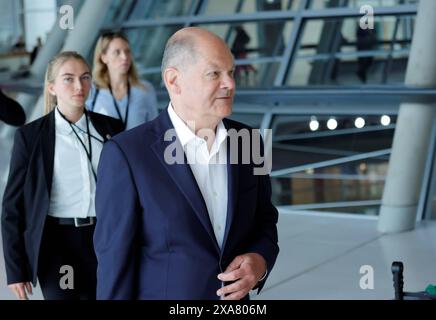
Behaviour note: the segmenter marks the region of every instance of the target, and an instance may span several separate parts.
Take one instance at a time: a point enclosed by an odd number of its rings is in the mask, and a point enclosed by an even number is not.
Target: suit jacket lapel
[[[235,214],[238,196],[239,180],[239,173],[238,164],[231,164],[231,155],[230,140],[227,136],[227,164],[228,186],[228,194],[227,215],[226,224],[222,248],[224,249],[226,242],[228,238],[230,229],[233,222],[234,216]],[[224,120],[224,124],[227,130],[229,130],[228,124]]]
[[[113,134],[111,128],[104,123],[99,121],[94,112],[87,111],[87,113],[91,122],[95,129],[100,135],[103,139],[104,143],[105,142],[111,138],[111,134]]]
[[[48,195],[50,195],[51,191],[53,173],[54,159],[55,137],[55,114],[53,110],[48,116],[43,128],[41,137],[42,151],[45,175],[47,187]]]
[[[156,142],[152,146],[152,148],[158,158],[179,189],[188,201],[203,226],[206,230],[213,241],[217,250],[220,251],[210,220],[205,202],[203,198],[194,176],[188,163],[185,155],[183,152],[184,158],[184,162],[181,164],[168,164],[165,160],[165,151],[167,147],[174,143],[178,144],[177,146],[178,150],[184,151],[177,137],[172,141],[165,141],[164,136],[165,132],[161,132]],[[159,117],[161,127],[160,130],[165,129],[174,129],[168,116],[168,112],[164,110]]]

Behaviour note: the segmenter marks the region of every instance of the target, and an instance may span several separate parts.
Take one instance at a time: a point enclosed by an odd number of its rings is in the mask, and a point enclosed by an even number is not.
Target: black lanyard
[[[96,138],[95,136],[91,135],[89,127],[89,122],[88,115],[86,109],[83,110],[85,114],[87,131],[86,132],[70,121],[61,113],[59,109],[58,110],[60,115],[67,121],[70,126],[76,137],[79,141],[86,153],[88,160],[90,164],[91,168],[95,181],[97,181],[97,176],[92,164],[92,150],[91,137],[92,137],[102,143],[104,142],[100,139]],[[89,152],[85,144],[79,136],[74,127],[87,134],[88,138]]]
[[[127,101],[125,116],[125,118],[122,117],[120,109],[116,100],[113,94],[110,84],[108,86],[110,92],[112,97],[114,106],[119,117],[123,124],[123,128],[125,131],[127,124],[129,110],[130,94],[130,83],[128,82]]]

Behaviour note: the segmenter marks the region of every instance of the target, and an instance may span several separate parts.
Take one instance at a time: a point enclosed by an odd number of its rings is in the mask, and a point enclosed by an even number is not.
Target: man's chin
[[[221,111],[221,117],[224,118],[230,116],[232,113],[232,107],[226,107],[228,108],[223,108],[219,111]]]
[[[221,103],[219,104],[217,109],[220,114],[224,117],[231,115],[232,111],[232,103],[230,102],[226,103]]]

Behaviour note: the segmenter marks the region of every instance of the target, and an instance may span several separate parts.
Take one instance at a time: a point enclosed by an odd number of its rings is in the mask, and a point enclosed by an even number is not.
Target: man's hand
[[[33,295],[31,282],[22,282],[20,283],[16,283],[8,285],[8,286],[15,294],[17,298],[17,299],[24,300],[28,300],[28,294]],[[27,289],[27,294],[26,292]]]
[[[222,296],[224,300],[239,300],[246,296],[250,290],[254,287],[266,272],[266,261],[262,256],[256,253],[248,253],[235,257],[234,259],[227,268],[224,273],[219,274],[218,277],[221,281],[234,281],[233,283],[223,287],[217,291],[217,296]]]

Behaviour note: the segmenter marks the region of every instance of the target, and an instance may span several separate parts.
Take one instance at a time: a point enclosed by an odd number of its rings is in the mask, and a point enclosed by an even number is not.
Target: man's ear
[[[180,80],[180,72],[176,68],[170,67],[164,71],[163,78],[165,85],[170,93],[178,95],[181,93]]]

